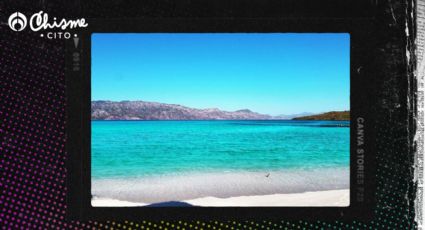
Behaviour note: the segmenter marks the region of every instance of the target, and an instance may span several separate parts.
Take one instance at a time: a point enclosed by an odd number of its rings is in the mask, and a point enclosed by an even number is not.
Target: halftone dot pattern
[[[25,30],[21,32],[12,32],[3,22],[0,26],[0,139],[0,226],[5,229],[165,229],[320,229],[414,229],[418,226],[414,222],[412,175],[411,160],[408,155],[407,128],[400,120],[405,116],[404,99],[397,97],[403,93],[395,88],[406,80],[400,77],[403,73],[397,72],[405,56],[402,44],[382,44],[382,54],[390,52],[394,56],[385,72],[389,74],[380,80],[383,84],[381,100],[382,107],[377,109],[380,115],[376,121],[377,139],[376,200],[377,204],[374,219],[366,222],[358,221],[268,221],[153,221],[146,220],[134,221],[71,221],[66,218],[66,155],[66,120],[65,52],[64,42],[60,40],[48,40],[35,33]],[[126,16],[119,3],[109,7],[97,4],[89,6],[86,13],[106,16],[110,14]],[[57,3],[45,3],[28,12],[35,12],[41,9],[57,15],[70,15],[61,12],[65,7]],[[392,4],[391,9],[386,7],[385,18],[392,21],[392,15],[396,15],[398,21],[402,21],[404,10],[400,4]],[[390,25],[382,29],[393,29],[396,25]],[[1,22],[5,21],[5,15],[1,15]],[[141,13],[150,10],[145,8]],[[394,139],[395,135],[401,138]]]

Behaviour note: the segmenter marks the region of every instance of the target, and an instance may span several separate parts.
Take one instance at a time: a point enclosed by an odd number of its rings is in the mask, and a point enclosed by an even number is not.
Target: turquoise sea
[[[92,195],[109,197],[134,201],[152,202],[200,197],[209,195],[221,197],[240,195],[262,194],[348,188],[349,184],[349,121],[313,121],[267,120],[252,121],[240,120],[228,120],[224,121],[92,121]],[[166,190],[173,190],[172,194]]]

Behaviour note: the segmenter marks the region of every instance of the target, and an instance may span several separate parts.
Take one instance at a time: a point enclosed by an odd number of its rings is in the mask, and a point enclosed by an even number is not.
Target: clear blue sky
[[[229,111],[245,109],[272,115],[308,112],[318,113],[334,110],[349,110],[349,45],[349,33],[315,34],[278,33],[256,34],[251,33],[161,34],[92,34],[92,100],[140,100],[176,104],[197,108],[217,108]]]

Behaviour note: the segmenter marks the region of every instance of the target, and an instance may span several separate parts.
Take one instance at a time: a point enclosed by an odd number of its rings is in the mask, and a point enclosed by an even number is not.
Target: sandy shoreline
[[[279,194],[265,195],[243,196],[231,197],[227,198],[207,197],[179,201],[187,204],[195,206],[215,207],[232,206],[264,206],[262,207],[271,206],[320,206],[345,207],[349,205],[349,189],[342,189],[340,190],[336,190],[320,191],[299,193]],[[141,206],[150,205],[145,203],[138,203],[119,200],[106,198],[94,198],[91,203],[93,207],[122,207]]]

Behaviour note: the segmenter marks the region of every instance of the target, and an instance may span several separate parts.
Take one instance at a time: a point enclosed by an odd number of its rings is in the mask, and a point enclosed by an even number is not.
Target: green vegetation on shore
[[[350,112],[348,111],[332,111],[326,113],[314,115],[299,117],[294,118],[291,120],[332,120],[336,121],[341,120],[350,120]]]

